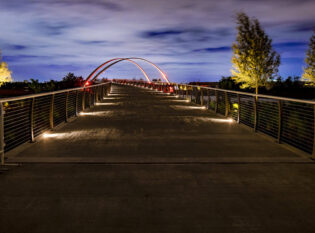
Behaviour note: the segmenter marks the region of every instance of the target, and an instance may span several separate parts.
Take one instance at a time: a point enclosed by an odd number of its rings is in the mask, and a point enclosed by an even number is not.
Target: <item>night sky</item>
[[[273,40],[273,46],[281,55],[280,75],[284,77],[297,75],[301,75],[304,62],[305,52],[315,24],[315,0],[267,0],[262,1],[246,0],[122,0],[118,1],[92,0],[0,0],[0,47],[4,61],[8,63],[15,81],[33,78],[43,81],[54,79],[60,79],[69,72],[86,77],[96,66],[105,61],[114,57],[126,57],[135,56],[145,58],[157,63],[166,73],[171,81],[181,82],[194,81],[217,81],[222,76],[230,75],[232,53],[230,47],[236,36],[235,14],[241,10],[249,15],[257,17],[268,34]],[[132,78],[141,77],[141,73],[131,64],[122,62],[111,68],[104,76],[110,78]],[[152,79],[158,77],[158,73],[149,66],[143,65]]]

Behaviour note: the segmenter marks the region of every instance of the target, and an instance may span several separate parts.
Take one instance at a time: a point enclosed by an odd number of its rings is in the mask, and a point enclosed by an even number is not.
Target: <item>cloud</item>
[[[31,59],[40,59],[49,58],[45,56],[28,55],[16,55],[14,56],[3,56],[3,60],[7,62],[19,62]]]
[[[77,43],[84,45],[104,45],[108,44],[108,41],[102,40],[93,40],[89,41],[77,41]]]
[[[28,46],[22,45],[9,44],[4,46],[6,47],[4,48],[11,50],[17,50],[15,51],[25,50],[29,48]]]
[[[223,75],[229,75],[231,54],[230,47],[236,36],[235,13],[242,10],[250,15],[258,18],[268,34],[274,40],[274,48],[281,53],[283,63],[280,71],[286,74],[286,70],[295,71],[294,75],[300,74],[306,47],[314,26],[315,1],[282,0],[276,1],[272,0],[264,1],[234,0],[209,1],[203,0],[158,0],[122,0],[118,1],[108,0],[13,0],[7,1],[1,0],[0,15],[0,27],[4,29],[0,39],[0,49],[7,60],[16,80],[21,80],[35,77],[46,79],[61,77],[71,71],[78,75],[86,76],[99,64],[113,57],[124,57],[135,56],[144,57],[161,65],[168,74],[171,80],[193,80],[197,76],[202,78],[218,79]],[[129,74],[133,76],[135,69],[127,64],[121,64],[108,73],[110,75]],[[290,61],[290,70],[284,62]]]
[[[296,32],[311,32],[315,30],[315,19],[314,21],[306,22],[301,23],[293,26],[289,29],[289,31]]]
[[[225,46],[221,47],[206,48],[193,50],[192,52],[210,52],[208,53],[223,52],[230,51],[231,49],[231,47]]]
[[[274,47],[279,48],[297,47],[300,46],[307,46],[308,43],[304,42],[294,41],[296,42],[291,42],[277,43],[273,45]]]

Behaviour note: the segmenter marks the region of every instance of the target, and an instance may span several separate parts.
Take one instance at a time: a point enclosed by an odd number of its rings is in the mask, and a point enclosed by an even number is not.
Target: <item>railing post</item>
[[[257,105],[257,98],[258,97],[254,96],[254,130],[256,133],[257,129],[258,116]]]
[[[98,99],[98,87],[95,87],[93,92],[94,96],[94,105],[98,102],[97,97]]]
[[[278,100],[278,135],[277,139],[278,143],[281,143],[282,129],[282,121],[283,123],[282,118],[282,101],[280,100]]]
[[[92,104],[91,92],[88,92],[88,99],[89,107],[90,109],[92,105],[91,102]],[[90,90],[91,90],[91,89],[90,88]]]
[[[4,115],[5,113],[3,103],[0,103],[0,153],[1,161],[1,165],[5,165],[4,149],[5,145],[4,138]]]
[[[35,98],[32,98],[31,102],[30,113],[30,130],[31,140],[29,141],[34,142],[35,142],[34,131],[34,110],[35,102]]]
[[[312,158],[315,159],[315,103],[313,106],[313,145]]]
[[[106,86],[104,90],[104,97],[107,96],[108,88],[108,86]]]
[[[215,113],[219,112],[218,111],[218,92],[219,91],[215,90],[216,103],[215,104]]]
[[[199,104],[198,97],[200,101],[199,92],[198,88],[194,87],[196,88],[193,88],[193,91],[195,95],[195,103],[198,104]]]
[[[69,92],[70,91],[66,92],[65,105],[65,122],[68,122],[68,102],[69,96]]]
[[[210,109],[210,102],[211,100],[210,91],[211,90],[207,89],[207,98],[208,96],[207,104],[207,108]]]
[[[192,102],[192,97],[194,93],[194,88],[192,86],[190,94],[190,102]]]
[[[188,90],[186,85],[186,100],[188,100]]]
[[[237,123],[240,123],[240,119],[241,107],[240,100],[240,96],[241,95],[237,94],[238,108]]]
[[[204,98],[203,89],[202,88],[200,89],[201,93],[201,103],[200,101],[202,107],[204,104]]]
[[[225,92],[225,117],[227,117],[229,113],[229,105],[228,94],[229,93]]]
[[[53,122],[54,118],[54,95],[53,93],[51,97],[50,110],[49,120],[50,124],[50,128],[53,129],[54,125],[54,120]]]
[[[78,116],[78,98],[79,92],[77,89],[76,93],[75,106],[75,116]]]
[[[82,111],[86,110],[85,109],[85,101],[86,89],[83,89],[82,100]]]

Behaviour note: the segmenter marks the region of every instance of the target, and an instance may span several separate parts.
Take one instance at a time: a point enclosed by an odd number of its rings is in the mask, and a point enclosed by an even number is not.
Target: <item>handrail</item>
[[[246,95],[254,97],[266,98],[279,100],[288,101],[292,101],[302,103],[311,104],[315,104],[315,100],[296,99],[295,98],[283,97],[269,95],[261,94],[255,94],[246,92],[229,90],[227,89],[217,88],[202,86],[198,85],[194,85],[182,83],[172,83],[168,84],[164,83],[158,83],[157,85],[169,86],[173,86],[175,85],[179,86],[180,85],[192,87],[205,89],[217,91],[221,91],[231,93],[237,94]],[[132,80],[132,82],[138,82],[147,83],[149,82]],[[155,84],[153,83],[152,83],[153,85]]]
[[[39,97],[52,95],[53,94],[57,94],[62,93],[79,90],[86,89],[87,89],[104,85],[111,83],[109,82],[103,82],[105,83],[98,84],[82,87],[72,88],[55,91],[53,91],[42,93],[32,94],[19,96],[13,97],[4,98],[0,98],[0,103],[15,101],[20,100],[26,99]]]
[[[123,84],[130,84],[134,86],[140,86],[174,94],[189,101],[194,102],[225,116],[233,119],[238,123],[244,124],[255,130],[268,135],[276,139],[278,143],[285,143],[290,145],[311,155],[315,160],[315,101],[259,94],[248,93],[240,91],[236,91],[204,86],[179,83],[173,83],[169,84],[161,83],[147,83],[143,81],[129,80],[114,80],[115,82]]]
[[[53,128],[57,125],[63,122],[67,123],[70,117],[76,117],[81,112],[88,108],[92,107],[99,101],[107,95],[110,89],[111,81],[98,84],[49,92],[14,97],[4,98],[0,99],[0,166],[5,164],[5,160],[4,153],[26,142],[34,142],[36,137]]]
[[[302,103],[313,104],[315,104],[315,101],[311,100],[298,99],[285,97],[274,96],[270,95],[258,94],[249,93],[240,91],[234,91],[226,89],[217,88],[200,86],[198,85],[180,84],[175,84],[178,85],[183,85],[200,88],[207,89],[211,90],[222,91],[230,93],[245,95],[251,96],[253,97],[274,99],[278,100],[291,101]]]

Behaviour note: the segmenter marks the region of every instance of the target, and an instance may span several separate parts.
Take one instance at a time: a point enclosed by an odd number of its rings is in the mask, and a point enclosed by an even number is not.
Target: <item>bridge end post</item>
[[[218,96],[218,92],[219,91],[215,90],[215,96],[216,100],[215,107],[215,113],[218,113],[218,98],[219,100]]]
[[[0,103],[0,155],[1,165],[4,166],[5,164],[4,149],[5,145],[4,138],[4,113],[5,115],[3,103]]]
[[[53,129],[54,127],[54,95],[53,93],[51,97],[50,110],[49,116],[50,128]]]
[[[85,109],[85,100],[86,96],[85,98],[86,94],[86,89],[83,89],[82,100],[82,111],[86,110]]]
[[[257,106],[258,98],[259,97],[255,96],[253,98],[253,103],[254,107],[253,105],[254,111],[254,123],[253,121],[254,125],[253,123],[254,132],[257,132],[258,114],[258,110]]]
[[[241,101],[240,96],[241,95],[237,94],[238,107],[238,111],[237,114],[238,112],[237,117],[237,123],[240,124],[241,112]]]
[[[30,141],[31,143],[35,142],[34,131],[34,110],[35,102],[35,98],[33,98],[31,99],[30,114],[30,138],[31,136]]]
[[[69,96],[69,92],[70,91],[66,92],[65,103],[65,121],[67,124],[68,120],[68,104],[69,100],[68,102]]]
[[[79,96],[79,91],[76,91],[75,107],[75,116],[78,116],[78,96],[79,98],[78,94]]]
[[[314,117],[313,122],[313,147],[312,154],[311,158],[314,159],[315,159],[315,103],[313,106],[313,119]]]
[[[228,117],[230,108],[229,103],[228,93],[226,91],[225,94],[225,117]]]
[[[283,107],[282,107],[283,105],[281,100],[278,100],[278,129],[277,142],[280,143],[281,143],[282,135],[282,121],[283,123],[282,116],[282,111]]]

